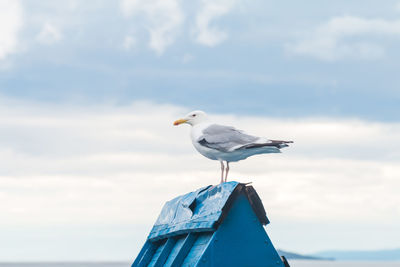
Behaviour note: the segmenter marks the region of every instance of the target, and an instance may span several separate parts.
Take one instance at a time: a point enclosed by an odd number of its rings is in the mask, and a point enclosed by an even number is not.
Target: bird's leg
[[[221,166],[221,179],[220,183],[221,185],[224,181],[224,171],[225,167],[222,160],[221,162],[220,160]]]
[[[229,169],[229,163],[227,160],[226,165],[225,178],[225,182],[227,182],[227,180]]]

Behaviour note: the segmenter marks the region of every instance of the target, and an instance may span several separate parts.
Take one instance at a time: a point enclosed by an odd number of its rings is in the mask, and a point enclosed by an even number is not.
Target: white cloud
[[[5,218],[0,223],[50,223],[55,217],[53,211],[58,213],[57,220],[68,222],[72,221],[91,222],[95,220],[117,221],[124,220],[132,222],[138,219],[132,214],[142,213],[141,220],[150,223],[161,203],[177,194],[192,190],[203,185],[218,182],[219,171],[218,163],[206,159],[196,153],[189,140],[187,127],[172,127],[172,121],[187,111],[173,106],[158,106],[148,103],[137,103],[127,107],[100,106],[93,108],[59,107],[8,104],[3,102],[0,112],[0,123],[2,127],[2,137],[0,141],[0,159],[2,166],[0,173],[0,203],[15,203],[1,208]],[[397,193],[389,188],[398,188],[400,172],[398,165],[399,152],[400,125],[395,123],[375,123],[353,120],[313,119],[289,120],[249,117],[214,116],[217,120],[238,126],[250,132],[275,138],[294,139],[296,143],[279,155],[265,155],[252,158],[232,165],[231,179],[254,182],[261,195],[268,197],[269,207],[276,210],[275,215],[297,219],[330,220],[342,217],[348,220],[376,219],[371,212],[371,207],[381,207],[373,212],[380,214],[380,218],[399,219],[392,211],[400,207]],[[158,192],[147,205],[147,212],[140,205],[132,206],[127,203],[136,203],[145,200],[150,192]],[[135,212],[119,216],[104,216],[124,207]],[[355,206],[359,212],[355,217],[346,207]],[[369,206],[360,206],[361,201],[370,201]],[[96,203],[107,203],[99,208]],[[54,201],[46,203],[48,197]],[[85,216],[85,211],[92,215]],[[321,218],[321,212],[326,212]]]
[[[0,0],[0,60],[4,59],[8,55],[17,51],[18,45],[18,34],[21,29],[23,25],[23,21],[22,8],[20,1],[16,0]]]
[[[349,58],[364,59],[378,59],[385,55],[385,47],[378,41],[371,41],[372,38],[386,36],[388,37],[400,35],[400,20],[367,19],[349,16],[332,18],[330,21],[318,27],[309,34],[303,34],[299,41],[286,45],[286,50],[290,53],[314,57],[322,60],[331,61]],[[351,38],[356,38],[362,40],[351,40]]]
[[[135,16],[144,16],[146,28],[147,28],[150,35],[150,39],[149,44],[150,48],[157,52],[158,54],[162,54],[166,48],[174,42],[184,19],[184,15],[179,4],[178,0],[122,0],[121,5],[121,9],[124,15],[128,18]]]
[[[136,18],[136,24],[141,24],[146,28],[150,35],[149,47],[161,55],[166,48],[174,43],[178,35],[182,30],[185,17],[183,8],[179,0],[153,0],[149,1],[139,0],[121,0],[121,9],[126,18]],[[191,30],[192,36],[197,43],[208,46],[214,46],[219,44],[225,40],[228,36],[226,32],[222,30],[215,25],[216,20],[230,12],[236,3],[236,0],[219,0],[215,1],[205,0],[200,0],[199,11],[195,12],[194,16],[188,15],[187,21],[194,19],[193,26]]]
[[[196,42],[208,46],[214,46],[224,41],[228,37],[227,33],[221,30],[217,26],[212,25],[213,21],[226,14],[232,9],[236,1],[234,0],[202,0],[201,2],[202,4],[201,9],[197,15],[196,18],[194,33]]]
[[[219,181],[219,164],[203,157],[194,150],[189,138],[189,126],[173,127],[172,122],[187,112],[184,108],[168,105],[157,105],[150,103],[135,103],[127,107],[104,106],[85,107],[42,105],[2,100],[0,104],[0,123],[1,127],[0,150],[0,209],[2,213],[0,232],[11,225],[46,227],[50,225],[94,225],[101,224],[152,225],[164,202],[178,195]],[[215,120],[244,129],[248,132],[273,138],[292,139],[296,142],[281,154],[256,156],[231,165],[230,179],[245,182],[253,181],[273,221],[328,223],[369,223],[398,225],[400,221],[400,199],[398,195],[400,171],[399,163],[400,153],[400,124],[326,118],[288,119],[219,115],[213,114]]]
[[[62,38],[62,34],[61,32],[56,26],[49,23],[45,23],[42,28],[40,32],[37,36],[36,38],[40,43],[49,45],[52,44],[53,44],[61,40]]]

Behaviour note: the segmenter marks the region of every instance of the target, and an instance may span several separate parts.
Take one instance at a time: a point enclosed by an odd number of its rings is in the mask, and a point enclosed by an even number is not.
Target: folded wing
[[[198,140],[201,145],[210,148],[215,149],[222,152],[229,152],[242,149],[249,149],[269,146],[279,148],[286,147],[288,143],[292,141],[270,140],[246,134],[241,131],[236,129],[233,127],[214,124],[203,130],[203,133]]]

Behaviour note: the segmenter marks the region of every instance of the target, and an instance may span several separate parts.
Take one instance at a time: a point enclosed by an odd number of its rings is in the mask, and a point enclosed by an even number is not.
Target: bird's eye
[[[196,114],[192,114],[192,117],[196,117]]]

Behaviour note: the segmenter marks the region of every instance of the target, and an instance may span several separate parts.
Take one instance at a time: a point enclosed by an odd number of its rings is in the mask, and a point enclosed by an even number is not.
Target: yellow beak
[[[182,123],[186,123],[188,121],[185,119],[179,119],[180,120],[176,120],[174,123],[175,126],[182,124]]]

